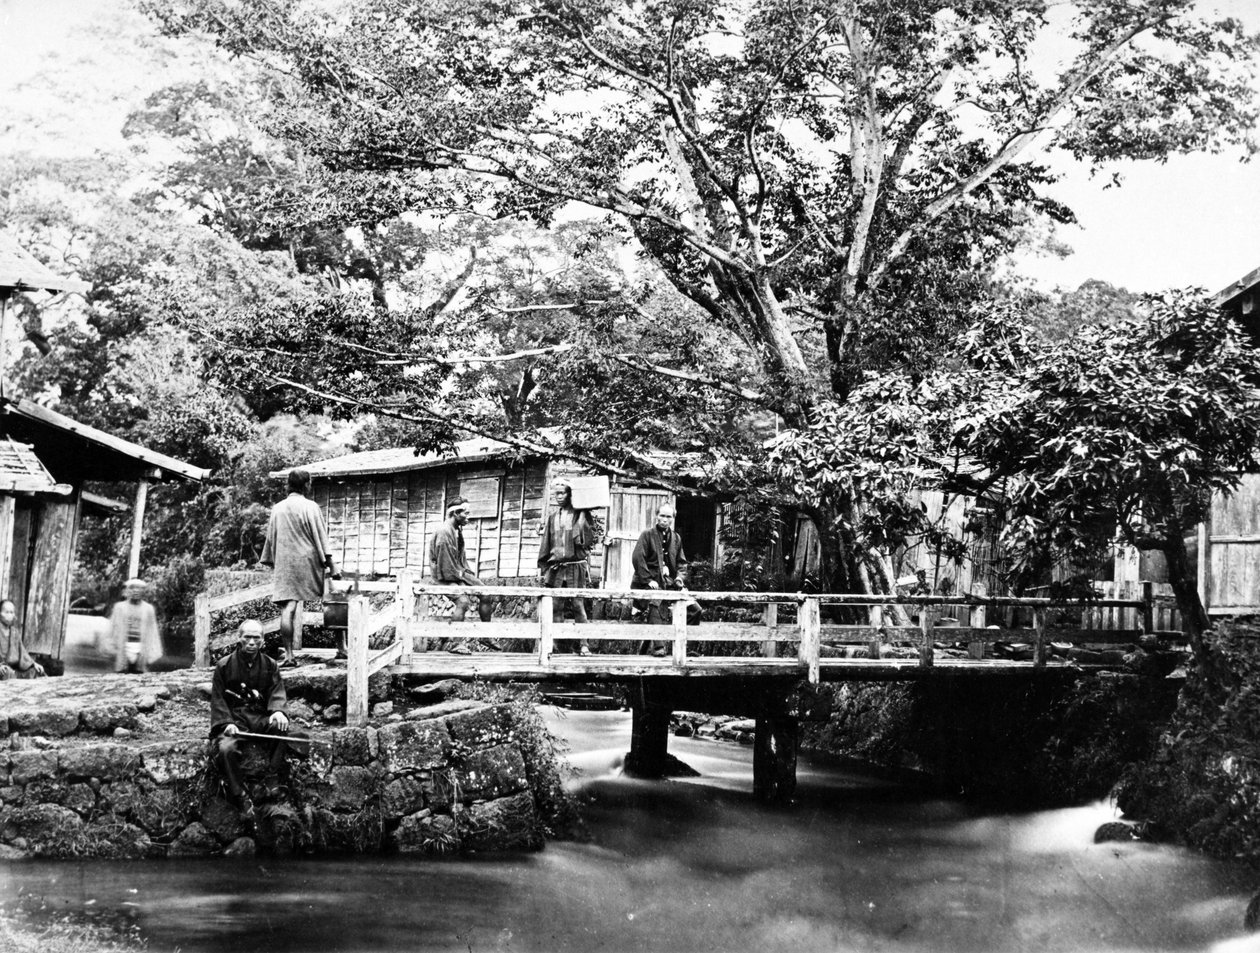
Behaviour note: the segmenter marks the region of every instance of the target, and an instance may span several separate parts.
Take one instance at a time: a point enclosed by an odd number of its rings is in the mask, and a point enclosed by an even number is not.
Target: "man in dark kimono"
[[[673,530],[674,510],[670,504],[664,504],[658,508],[654,526],[646,530],[640,535],[632,554],[633,576],[631,586],[635,589],[680,589],[683,585],[686,561],[680,536]],[[634,608],[642,614],[641,619],[650,624],[667,624],[672,615],[664,602],[646,600],[634,600]],[[653,655],[663,656],[666,650],[659,643],[653,647]]]
[[[594,543],[594,530],[588,511],[573,509],[571,485],[561,478],[553,483],[556,506],[542,523],[538,563],[541,585],[550,588],[585,588],[590,586],[588,554]],[[566,602],[572,607],[575,621],[582,624],[588,621],[584,598],[557,599],[553,602],[554,619],[562,619]],[[578,653],[585,656],[590,654],[588,643],[583,638],[578,645]]]
[[[253,804],[246,790],[241,765],[242,757],[240,732],[283,735],[288,733],[289,723],[285,710],[287,701],[285,688],[278,663],[263,653],[263,626],[256,620],[247,620],[240,625],[240,642],[235,650],[217,663],[212,680],[210,740],[213,759],[227,785],[230,800],[245,820],[253,819]],[[267,781],[268,788],[276,789],[288,745],[279,737],[271,746]]]
[[[435,584],[479,586],[485,585],[471,568],[467,559],[462,529],[469,520],[469,506],[463,498],[455,497],[447,506],[445,523],[434,532],[429,545],[429,560],[432,579]],[[455,606],[450,621],[455,622],[463,621],[472,602],[471,596],[454,597]],[[478,613],[481,620],[487,622],[491,620],[494,602],[493,597],[482,595],[478,601]],[[448,641],[442,646],[449,651],[465,655],[471,651],[465,641]]]
[[[323,516],[317,504],[307,498],[311,481],[309,473],[302,469],[293,469],[288,475],[288,497],[272,508],[261,563],[274,568],[272,602],[281,605],[280,632],[284,654],[282,662],[286,667],[297,664],[293,651],[301,646],[303,602],[321,600],[324,595],[325,570],[336,579],[336,569]]]

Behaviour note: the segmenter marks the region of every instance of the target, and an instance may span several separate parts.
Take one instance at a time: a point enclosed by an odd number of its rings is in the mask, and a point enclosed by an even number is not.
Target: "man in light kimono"
[[[272,601],[281,606],[280,631],[283,650],[282,667],[295,666],[294,648],[301,645],[303,601],[323,600],[326,572],[337,579],[337,573],[323,516],[318,505],[307,497],[312,479],[305,469],[293,469],[288,474],[288,496],[271,510],[261,563],[274,568]]]
[[[134,578],[125,583],[123,600],[114,605],[110,615],[110,647],[113,654],[115,671],[143,673],[164,654],[154,606],[143,599],[147,589],[147,584],[144,579]]]

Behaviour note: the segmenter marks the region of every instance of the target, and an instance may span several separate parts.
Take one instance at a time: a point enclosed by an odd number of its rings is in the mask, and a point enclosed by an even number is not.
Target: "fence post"
[[[539,664],[544,667],[548,667],[553,648],[553,596],[547,595],[538,597],[537,610],[539,629]]]
[[[672,661],[675,666],[682,667],[686,666],[687,646],[687,599],[683,597],[675,600],[672,605],[671,612],[673,632],[672,651]]]
[[[1046,663],[1046,655],[1045,632],[1048,616],[1048,609],[1038,606],[1033,608],[1033,625],[1035,632],[1034,651],[1033,660],[1035,668],[1044,668]]]
[[[880,656],[880,650],[882,641],[883,619],[883,607],[879,605],[871,605],[869,609],[869,622],[872,629],[872,638],[868,645],[868,653],[870,658],[878,660]]]
[[[347,662],[347,701],[344,721],[348,727],[364,727],[368,720],[368,602],[362,594],[351,594],[348,601]]]
[[[920,609],[920,623],[922,638],[921,642],[919,663],[921,668],[928,668],[934,666],[934,644],[935,606],[922,605]]]
[[[987,624],[987,605],[983,603],[968,608],[968,627],[974,629],[985,629]],[[986,657],[988,649],[988,643],[984,641],[969,641],[967,647],[969,658],[981,660]],[[976,584],[972,590],[972,596],[982,598],[987,595],[987,587],[983,584]]]
[[[198,667],[206,667],[211,664],[210,653],[210,646],[211,622],[209,604],[210,596],[206,593],[200,593],[195,597],[194,618],[194,664]]]
[[[395,639],[401,642],[405,653],[410,654],[414,649],[412,638],[412,620],[414,612],[413,590],[414,582],[414,571],[405,568],[398,571],[396,585],[395,607],[396,611]]]
[[[820,680],[819,658],[820,654],[820,601],[816,598],[804,598],[798,608],[798,623],[800,630],[799,660],[807,665],[807,679],[810,684],[818,684]]]
[[[763,615],[763,623],[771,633],[777,633],[778,617],[778,603],[768,603],[764,606]],[[768,640],[762,643],[762,656],[768,658],[776,657],[778,653],[778,643],[772,640]]]
[[[1144,635],[1150,635],[1155,631],[1153,583],[1145,580],[1142,584],[1142,597],[1141,624]]]

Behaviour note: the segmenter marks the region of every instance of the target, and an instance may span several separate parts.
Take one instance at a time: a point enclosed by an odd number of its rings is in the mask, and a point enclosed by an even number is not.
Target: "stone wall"
[[[306,759],[293,759],[279,789],[254,788],[257,818],[251,826],[230,806],[207,758],[208,688],[207,672],[140,676],[85,676],[0,685],[0,727],[8,743],[0,753],[0,858],[96,856],[139,857],[251,853],[255,850],[329,852],[395,851],[433,853],[461,850],[535,849],[542,846],[544,826],[534,793],[554,773],[554,765],[539,764],[538,727],[528,706],[454,699],[415,705],[415,698],[440,699],[441,693],[410,692],[375,704],[373,726],[355,729],[330,725],[323,719],[337,715],[335,689],[321,672],[289,674],[291,701],[296,724],[314,739]],[[261,775],[262,751],[252,757],[254,772]],[[378,699],[390,683],[377,680]]]

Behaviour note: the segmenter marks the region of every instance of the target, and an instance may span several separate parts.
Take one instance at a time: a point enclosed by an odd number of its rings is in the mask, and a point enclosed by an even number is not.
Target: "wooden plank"
[[[820,676],[819,664],[820,650],[820,601],[812,597],[803,600],[798,608],[798,623],[800,630],[799,660],[806,665],[809,684],[818,684]]]
[[[763,627],[771,632],[778,629],[778,605],[773,603],[763,606]],[[762,642],[762,656],[768,658],[777,656],[778,652],[777,642],[772,639],[768,639]]]
[[[687,618],[687,603],[679,601],[672,604],[672,656],[675,666],[684,667],[687,661],[687,639],[688,635]]]
[[[31,561],[26,617],[22,633],[29,652],[47,654],[54,658],[60,658],[65,635],[66,617],[68,612],[77,522],[78,499],[42,501]]]
[[[539,664],[545,667],[548,663],[554,648],[553,625],[554,599],[549,595],[545,595],[539,598],[537,605],[537,629],[539,641],[538,658]]]
[[[869,616],[872,632],[872,636],[868,646],[868,652],[871,658],[879,658],[881,653],[881,646],[883,638],[884,619],[883,614],[883,606],[879,605],[869,606]]]
[[[270,597],[274,589],[273,583],[269,581],[245,589],[214,596],[209,596],[207,604],[208,611],[213,612],[254,600]]]
[[[929,668],[933,666],[934,660],[934,637],[935,613],[931,607],[923,607],[919,613],[921,633],[921,639],[919,651],[919,663],[922,668]]]
[[[16,499],[10,495],[0,496],[0,582],[7,581],[11,576],[14,563],[14,550]],[[5,595],[10,590],[6,586]]]
[[[396,640],[385,648],[373,653],[367,664],[367,672],[369,677],[382,669],[399,661],[404,655],[404,643]]]
[[[24,626],[27,614],[27,601],[34,509],[37,504],[33,500],[25,499],[15,504],[14,521],[14,532],[11,570],[7,580],[7,592],[17,607],[19,616],[18,622],[19,626]]]
[[[211,621],[210,614],[210,597],[204,593],[200,593],[194,599],[194,667],[205,667],[211,665],[210,650]]]
[[[349,597],[347,643],[347,700],[345,712],[346,727],[363,727],[368,723],[368,682],[369,676],[368,660],[369,636],[367,627],[368,617],[368,602],[363,595],[353,594]]]
[[[411,630],[415,607],[413,588],[415,581],[415,571],[403,567],[398,574],[396,580],[397,589],[394,602],[396,639],[409,653],[413,647]]]

